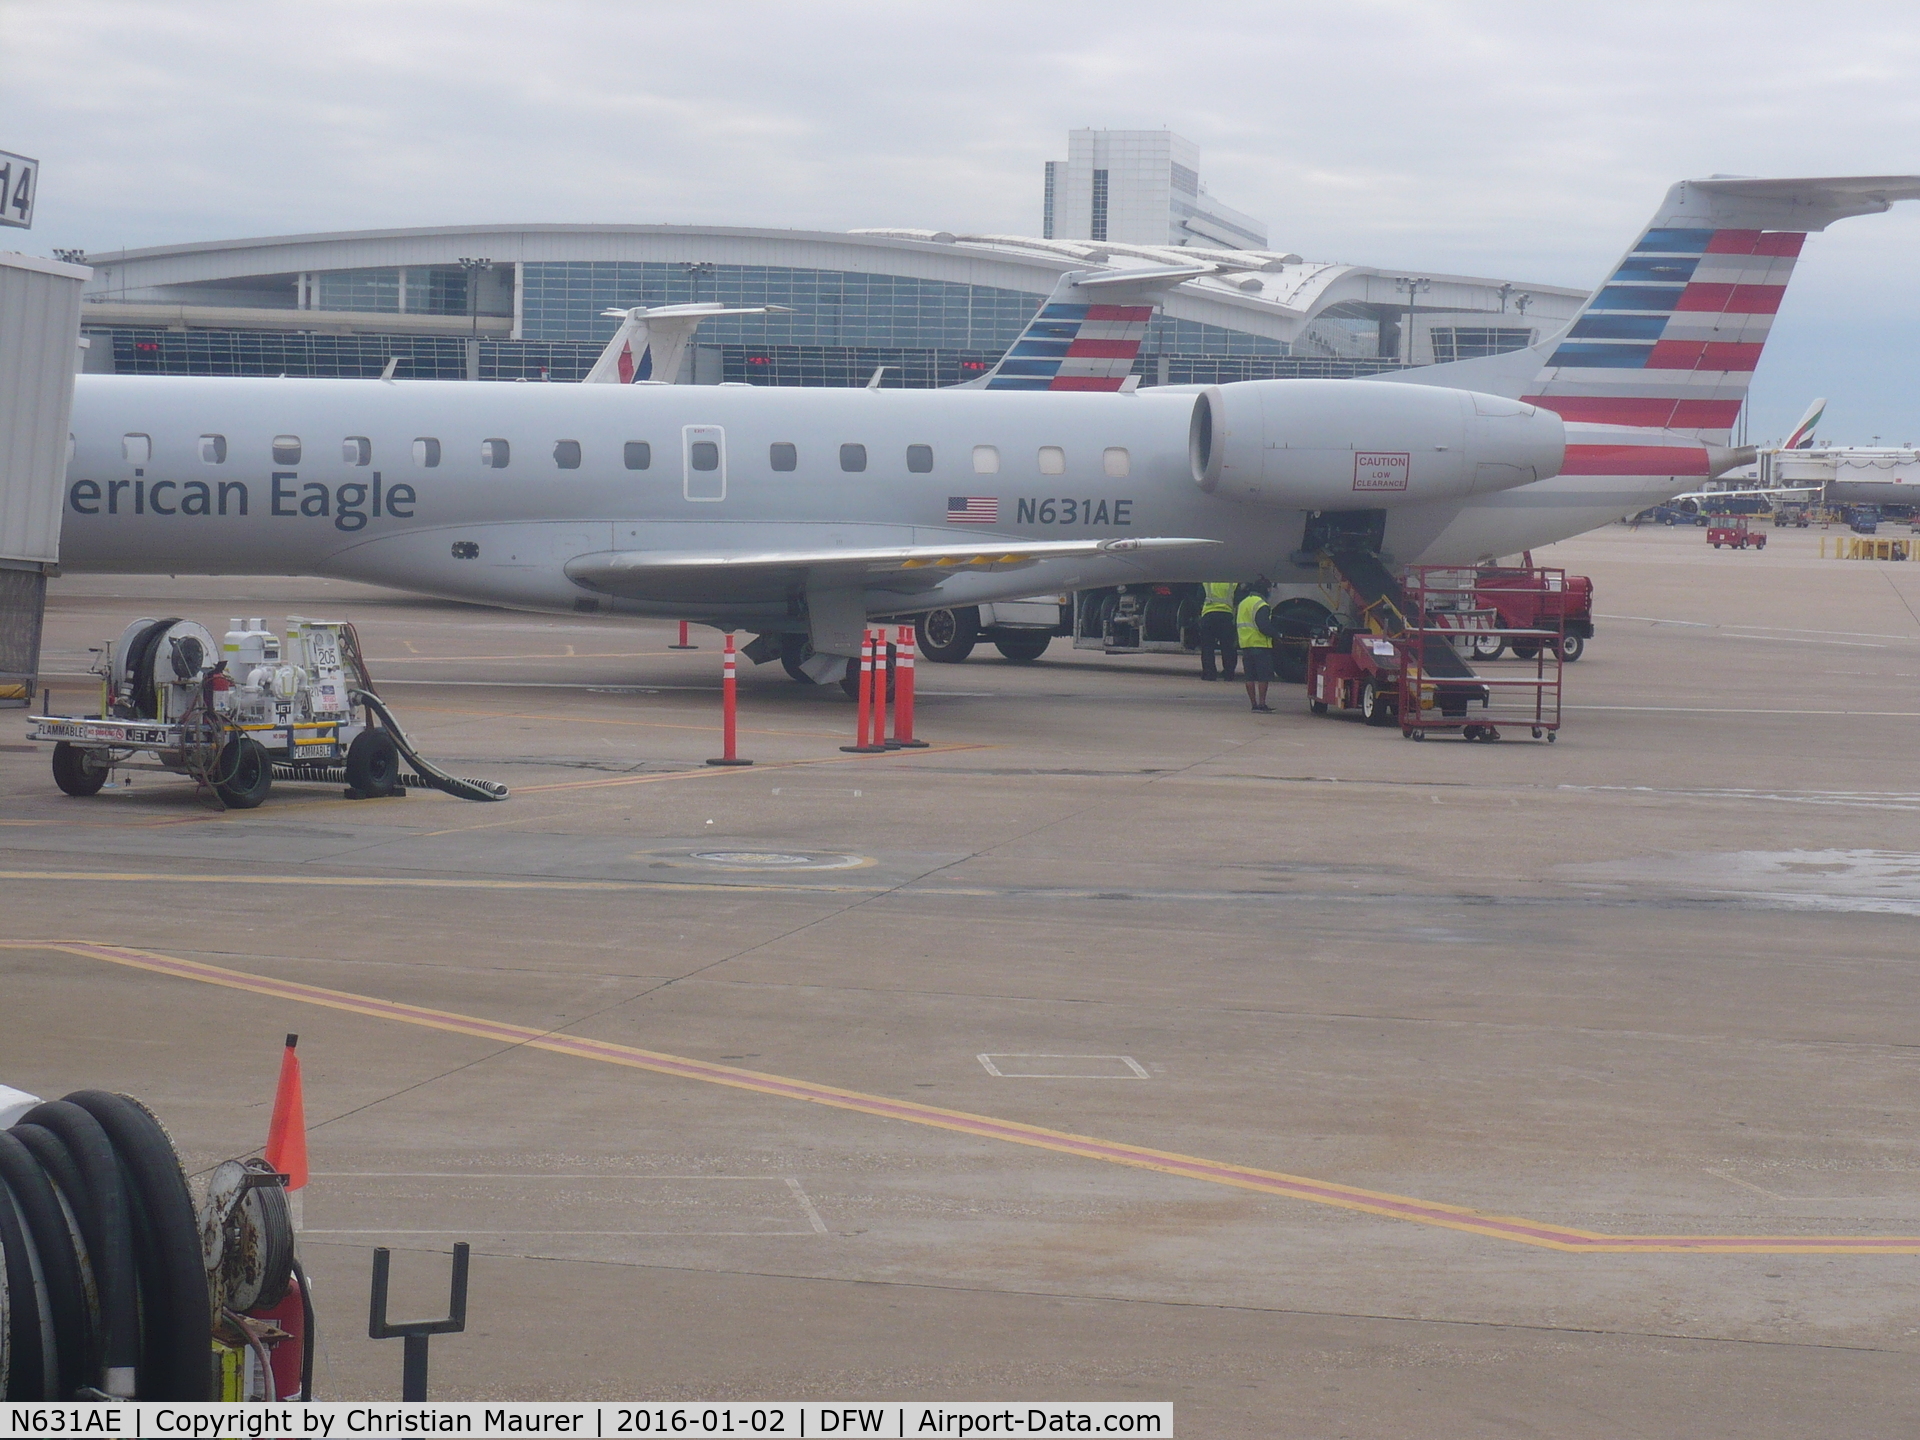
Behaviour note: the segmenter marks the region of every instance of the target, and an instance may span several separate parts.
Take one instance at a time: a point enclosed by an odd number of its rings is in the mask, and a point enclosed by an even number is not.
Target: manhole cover
[[[730,851],[694,852],[692,858],[722,864],[748,866],[757,868],[774,867],[804,867],[816,862],[811,856],[769,852]]]

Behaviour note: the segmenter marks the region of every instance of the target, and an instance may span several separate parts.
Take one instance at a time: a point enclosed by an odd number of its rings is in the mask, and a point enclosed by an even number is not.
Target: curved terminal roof
[[[1573,316],[1586,291],[1429,272],[1414,277],[1366,266],[1310,261],[1292,253],[1123,244],[908,229],[827,232],[710,226],[542,224],[444,226],[309,234],[161,246],[90,255],[95,277],[86,289],[85,322],[439,331],[466,330],[469,322],[459,317],[304,309],[290,302],[298,277],[328,272],[457,265],[462,257],[483,256],[497,264],[634,261],[799,268],[902,276],[1045,295],[1068,270],[1136,268],[1209,259],[1235,270],[1187,282],[1165,294],[1164,314],[1292,343],[1318,318],[1396,318],[1407,313],[1407,277],[1427,282],[1415,296],[1420,317],[1445,315],[1485,325],[1525,323],[1550,333]],[[481,309],[479,330],[518,337],[518,324]]]

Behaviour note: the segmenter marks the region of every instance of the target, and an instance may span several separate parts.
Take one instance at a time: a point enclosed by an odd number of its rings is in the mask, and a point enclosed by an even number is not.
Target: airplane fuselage
[[[868,602],[873,614],[1091,586],[1267,573],[1284,580],[1311,510],[1388,508],[1388,547],[1401,560],[1468,561],[1545,542],[1566,506],[1509,510],[1508,532],[1455,555],[1434,546],[1474,506],[1501,498],[1473,465],[1476,454],[1513,451],[1550,470],[1559,462],[1558,419],[1533,412],[1481,423],[1465,393],[1337,382],[1260,382],[1294,407],[1294,419],[1238,420],[1215,436],[1234,474],[1275,474],[1256,503],[1198,483],[1193,393],[1072,394],[79,376],[76,391],[62,558],[70,571],[318,575],[524,609],[674,615],[746,628],[805,629],[794,598],[633,599],[592,593],[565,573],[575,557],[612,551],[731,553],[901,545],[1182,536],[1219,542],[1187,551],[1050,560],[1012,572],[951,574],[910,598],[876,587]],[[1332,396],[1339,423],[1302,419]],[[1483,439],[1474,424],[1511,431]]]

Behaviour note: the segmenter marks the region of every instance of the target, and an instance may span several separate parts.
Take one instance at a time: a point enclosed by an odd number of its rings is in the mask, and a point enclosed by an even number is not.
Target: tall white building
[[[1068,159],[1046,163],[1043,237],[1145,245],[1197,245],[1212,248],[1265,250],[1267,246],[1266,224],[1211,197],[1200,182],[1198,147],[1168,130],[1145,131],[1078,129],[1069,132]]]

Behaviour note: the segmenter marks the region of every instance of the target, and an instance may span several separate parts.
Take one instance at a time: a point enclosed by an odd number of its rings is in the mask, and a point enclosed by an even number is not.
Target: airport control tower
[[[1266,249],[1268,243],[1265,223],[1214,200],[1200,183],[1198,146],[1167,130],[1110,130],[1089,128],[1069,131],[1067,160],[1046,162],[1043,232],[1044,238],[1235,249]]]

